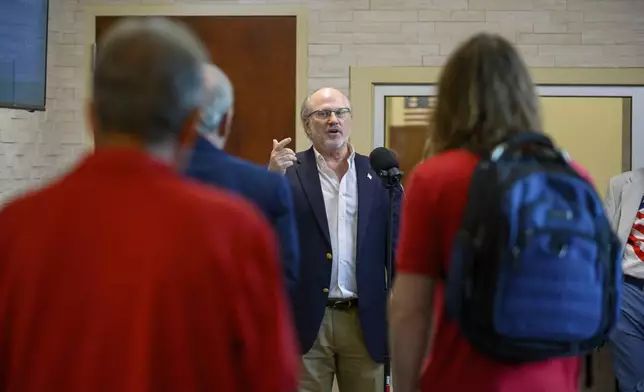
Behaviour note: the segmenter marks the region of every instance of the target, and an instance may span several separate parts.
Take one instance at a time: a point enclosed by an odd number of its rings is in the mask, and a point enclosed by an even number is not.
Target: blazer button
[[[327,260],[332,260],[333,257],[331,253],[326,253],[326,256]]]
[[[329,292],[329,289],[328,288],[324,288],[322,291],[322,292],[327,293]]]

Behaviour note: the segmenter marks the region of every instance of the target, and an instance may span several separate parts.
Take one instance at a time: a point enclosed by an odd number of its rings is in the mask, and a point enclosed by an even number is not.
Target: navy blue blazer
[[[287,182],[282,175],[268,172],[266,168],[232,156],[217,148],[204,138],[199,136],[194,149],[186,173],[190,177],[202,182],[227,189],[253,202],[264,214],[273,227],[279,239],[285,280],[289,294],[292,298],[298,279],[299,273],[299,245],[297,239],[297,231],[291,190]]]
[[[295,294],[294,311],[295,321],[302,355],[310,350],[318,334],[328,298],[328,289],[330,284],[332,263],[326,256],[332,251],[324,201],[314,152],[312,148],[306,151],[297,153],[298,162],[286,170],[286,176],[292,187],[298,226],[301,254],[300,277]],[[356,268],[356,277],[359,301],[358,310],[365,343],[372,360],[383,363],[387,350],[386,306],[387,296],[385,281],[386,273],[386,242],[389,195],[374,171],[371,169],[368,157],[356,153],[355,160],[358,194],[358,218]],[[400,214],[401,192],[397,190],[394,201],[394,227],[393,234],[394,250],[398,235],[398,223]]]

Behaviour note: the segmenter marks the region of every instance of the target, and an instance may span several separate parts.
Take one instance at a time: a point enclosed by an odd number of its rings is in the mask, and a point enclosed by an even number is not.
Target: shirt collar
[[[352,145],[349,143],[347,143],[350,153],[350,154],[347,159],[348,164],[350,169],[353,167],[355,159],[355,150]],[[318,166],[321,166],[326,168],[327,166],[326,162],[323,156],[313,147],[314,155],[315,153],[316,161]]]

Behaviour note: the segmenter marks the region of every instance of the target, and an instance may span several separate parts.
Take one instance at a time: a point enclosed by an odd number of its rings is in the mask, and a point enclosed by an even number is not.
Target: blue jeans
[[[644,292],[642,288],[629,283],[624,283],[621,307],[621,316],[611,336],[610,341],[614,371],[619,384],[620,392],[644,392]]]

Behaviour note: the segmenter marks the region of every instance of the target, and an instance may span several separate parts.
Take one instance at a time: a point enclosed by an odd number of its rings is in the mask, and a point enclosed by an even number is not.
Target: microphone
[[[372,168],[381,179],[383,185],[387,190],[389,198],[387,213],[387,229],[385,245],[386,258],[385,271],[385,288],[388,295],[390,293],[393,276],[392,272],[393,256],[394,208],[394,201],[397,187],[402,189],[400,182],[403,174],[399,169],[399,164],[397,159],[393,152],[386,148],[382,147],[378,147],[371,152],[369,156],[370,164]],[[384,377],[383,383],[385,392],[389,390],[390,383],[391,363],[389,355],[385,356]]]
[[[389,189],[400,185],[400,181],[404,173],[400,171],[398,162],[396,157],[392,151],[384,147],[378,147],[371,152],[369,156],[370,164],[372,168],[381,179],[385,188]]]

